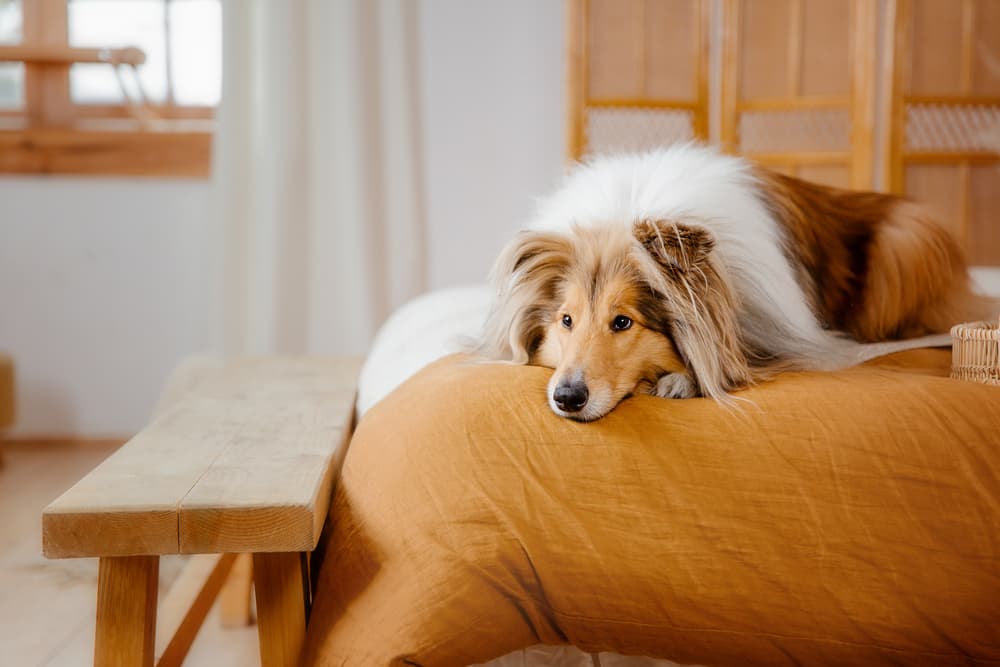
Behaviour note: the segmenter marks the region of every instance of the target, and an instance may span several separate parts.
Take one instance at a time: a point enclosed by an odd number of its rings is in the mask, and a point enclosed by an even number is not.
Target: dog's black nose
[[[586,404],[589,397],[589,392],[586,385],[582,382],[575,382],[571,383],[560,383],[554,390],[553,398],[557,406],[564,412],[579,412]]]

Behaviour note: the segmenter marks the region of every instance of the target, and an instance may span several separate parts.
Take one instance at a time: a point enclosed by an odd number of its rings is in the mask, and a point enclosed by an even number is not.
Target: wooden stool
[[[0,436],[2,436],[5,430],[14,424],[15,413],[15,380],[13,360],[8,356],[0,352]],[[3,453],[0,449],[0,467],[3,463]]]
[[[252,554],[261,660],[264,667],[296,665],[303,643],[311,596],[309,553],[315,549],[328,511],[331,490],[352,429],[355,387],[361,359],[260,359],[232,363],[209,371],[146,428],[43,511],[43,552],[48,558],[100,557],[99,569],[95,665],[179,665],[236,560],[235,554]],[[160,642],[157,638],[157,587],[159,556],[167,554],[199,554],[164,599]]]

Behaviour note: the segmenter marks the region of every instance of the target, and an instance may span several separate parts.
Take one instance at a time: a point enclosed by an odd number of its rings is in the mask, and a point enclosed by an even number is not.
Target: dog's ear
[[[518,363],[527,363],[540,345],[560,297],[559,283],[563,280],[572,257],[573,245],[567,236],[555,232],[525,231],[513,239],[501,253],[490,274],[497,292],[494,305],[485,325],[479,351],[490,358],[511,360]]]
[[[668,333],[681,355],[701,394],[723,401],[729,400],[727,392],[752,382],[752,372],[743,347],[735,296],[725,278],[709,258],[715,241],[707,229],[674,222],[642,220],[633,224],[633,234],[643,248],[640,266],[662,313],[661,318],[669,322]]]
[[[633,224],[633,235],[658,264],[666,270],[686,272],[705,263],[715,244],[713,236],[704,228],[662,220],[640,220]]]

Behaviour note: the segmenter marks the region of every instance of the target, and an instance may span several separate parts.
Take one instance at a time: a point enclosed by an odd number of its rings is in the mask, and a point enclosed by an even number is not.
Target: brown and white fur
[[[555,368],[548,391],[550,405],[556,414],[585,421],[603,417],[627,396],[640,392],[678,398],[706,396],[726,402],[730,393],[786,369],[838,369],[895,349],[919,346],[911,341],[883,343],[948,331],[953,323],[990,316],[1000,305],[971,293],[964,256],[955,241],[916,205],[891,195],[840,190],[777,174],[690,143],[651,152],[601,158],[578,167],[543,206],[535,222],[508,245],[493,268],[496,297],[479,349],[489,357]]]

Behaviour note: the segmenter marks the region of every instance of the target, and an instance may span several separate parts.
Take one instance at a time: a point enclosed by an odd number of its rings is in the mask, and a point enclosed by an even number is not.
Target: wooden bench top
[[[328,509],[331,487],[349,439],[360,359],[298,358],[266,358],[234,361],[211,372],[155,419],[152,423],[43,511],[43,553],[49,558],[210,553],[310,551],[316,546]]]

